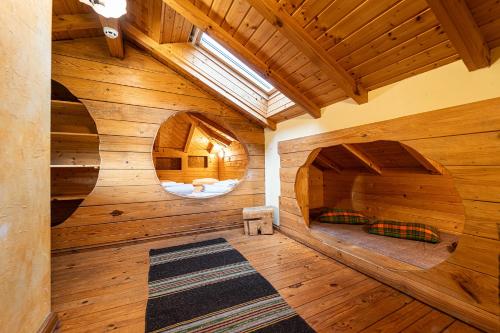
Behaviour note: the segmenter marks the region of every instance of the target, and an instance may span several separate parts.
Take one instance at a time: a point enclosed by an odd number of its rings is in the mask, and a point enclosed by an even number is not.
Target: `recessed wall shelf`
[[[95,123],[85,106],[64,87],[52,80],[51,126],[51,226],[59,225],[71,216],[93,189],[97,181],[100,166],[99,145],[99,137]]]

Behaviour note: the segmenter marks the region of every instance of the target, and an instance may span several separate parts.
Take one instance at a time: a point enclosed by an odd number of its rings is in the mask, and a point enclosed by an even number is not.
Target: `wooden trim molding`
[[[54,312],[50,312],[41,326],[38,330],[37,333],[52,333],[56,332],[59,327],[60,323],[57,314]]]

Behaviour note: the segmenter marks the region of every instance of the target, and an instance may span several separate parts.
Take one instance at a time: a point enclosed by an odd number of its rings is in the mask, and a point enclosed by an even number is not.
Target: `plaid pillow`
[[[369,219],[362,214],[356,211],[348,209],[330,208],[326,208],[319,217],[318,220],[323,223],[346,224],[367,224],[370,222]]]
[[[431,226],[419,223],[402,222],[383,220],[370,225],[368,232],[374,234],[398,238],[414,240],[433,243],[438,243],[440,240],[438,228]]]

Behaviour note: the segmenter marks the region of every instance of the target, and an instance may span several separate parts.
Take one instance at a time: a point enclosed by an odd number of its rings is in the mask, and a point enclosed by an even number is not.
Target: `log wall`
[[[361,126],[282,142],[278,145],[282,166],[281,171],[280,228],[283,232],[302,242],[425,302],[488,331],[498,331],[499,314],[498,292],[500,197],[500,98],[484,101]],[[428,270],[404,271],[394,267],[388,268],[383,257],[358,247],[339,242],[327,244],[312,236],[297,201],[307,196],[307,180],[303,179],[301,168],[315,149],[339,144],[368,142],[377,140],[392,140],[399,141],[413,148],[425,156],[438,162],[450,172],[455,187],[465,208],[465,222],[459,236],[458,246],[446,261]]]
[[[62,224],[52,229],[52,246],[54,250],[93,246],[168,235],[174,235],[242,226],[242,208],[264,204],[264,138],[263,129],[203,91],[190,82],[144,53],[127,44],[125,60],[110,58],[103,38],[53,42],[53,79],[62,84],[84,103],[96,123],[100,140],[100,150],[101,166],[96,187],[72,216]],[[161,124],[179,111],[199,112],[231,131],[246,148],[249,154],[248,169],[243,182],[232,192],[226,195],[209,199],[185,199],[165,192],[160,185],[152,161],[151,153],[154,139]]]

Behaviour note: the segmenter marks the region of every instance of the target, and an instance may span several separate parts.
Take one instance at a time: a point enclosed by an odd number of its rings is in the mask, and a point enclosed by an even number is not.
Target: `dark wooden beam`
[[[376,174],[381,175],[382,171],[380,167],[362,151],[354,146],[349,144],[342,144],[342,147],[350,153],[357,159],[366,167],[371,171]]]
[[[332,169],[338,173],[342,172],[341,171],[341,169],[332,161],[326,156],[320,153],[319,153],[315,160],[317,163],[327,168]]]
[[[233,141],[237,141],[233,134],[226,129],[222,126],[213,121],[202,114],[198,113],[189,113],[190,117],[194,118],[207,125],[211,127],[224,134],[229,139]]]
[[[459,54],[467,67],[470,71],[489,66],[491,61],[490,50],[483,35],[482,34],[467,5],[465,0],[427,0],[428,3],[447,35],[449,39]]]
[[[432,174],[441,175],[445,172],[443,168],[437,163],[427,158],[414,149],[404,144],[401,144],[401,147],[407,151],[413,158],[427,170]]]
[[[121,29],[119,19],[113,18],[106,18],[99,15],[99,19],[103,28],[108,27],[115,29],[118,33],[118,36],[115,38],[106,37],[106,40],[110,54],[111,56],[116,57],[122,59],[124,56],[123,35]]]
[[[250,51],[202,11],[190,2],[182,0],[162,0],[168,5],[202,31],[213,37],[225,47],[231,51],[250,67],[261,75],[285,95],[297,104],[304,108],[309,114],[315,118],[321,117],[320,108],[285,79],[271,70],[265,62]]]
[[[334,59],[306,32],[294,18],[284,11],[283,7],[278,5],[276,1],[262,0],[247,0],[251,5],[272,24],[304,54],[316,65],[323,71],[350,97],[360,104],[368,102],[368,95],[366,90]]]

